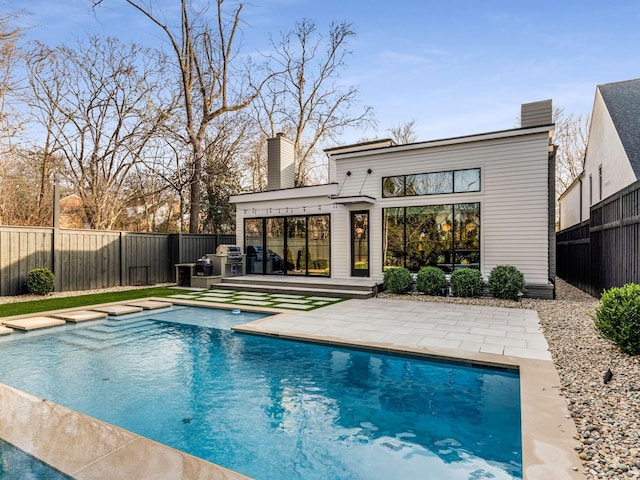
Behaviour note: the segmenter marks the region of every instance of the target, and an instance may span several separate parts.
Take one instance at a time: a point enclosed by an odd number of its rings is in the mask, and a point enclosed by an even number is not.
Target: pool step
[[[156,320],[144,318],[137,318],[124,321],[126,320],[109,320],[107,323],[103,323],[99,325],[93,325],[85,329],[79,330],[77,332],[88,330],[98,332],[102,332],[105,334],[113,334],[122,331],[126,331],[131,328],[135,328],[140,325],[155,324],[159,323]]]
[[[66,336],[61,340],[68,344],[92,350],[99,350],[134,341],[140,338],[136,335],[145,332],[151,332],[146,336],[155,336],[158,332],[159,322],[148,320],[140,320],[136,322],[128,322],[120,328],[114,328],[108,331],[98,327],[91,327],[84,329],[75,331],[70,335]]]

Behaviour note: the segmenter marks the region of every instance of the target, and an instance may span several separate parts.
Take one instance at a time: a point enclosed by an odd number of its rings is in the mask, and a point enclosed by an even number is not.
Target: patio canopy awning
[[[376,199],[372,197],[364,195],[360,195],[356,196],[330,196],[334,204],[346,206],[348,205],[361,204],[375,204]]]

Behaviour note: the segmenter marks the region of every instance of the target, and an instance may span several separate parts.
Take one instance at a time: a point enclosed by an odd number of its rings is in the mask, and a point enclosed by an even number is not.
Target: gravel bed
[[[577,428],[575,451],[581,462],[583,472],[588,479],[640,479],[640,357],[634,357],[621,352],[617,347],[601,337],[595,329],[591,314],[598,303],[597,299],[558,279],[556,286],[556,300],[523,299],[521,303],[490,298],[464,299],[449,297],[432,297],[420,294],[400,295],[382,293],[378,297],[423,301],[459,303],[517,308],[535,309],[538,313],[544,333],[561,380],[561,393],[566,399],[568,407]],[[613,376],[606,385],[603,379],[607,369],[611,369]]]
[[[449,297],[433,297],[415,293],[407,295],[379,294],[378,298],[390,298],[406,300],[453,303],[534,309],[538,312],[541,324],[562,383],[561,390],[577,428],[575,451],[583,466],[583,472],[588,479],[629,479],[640,480],[640,357],[631,357],[597,334],[590,314],[598,304],[597,299],[558,279],[556,286],[557,300],[524,299],[520,302],[496,299],[488,297],[468,299]],[[137,287],[114,287],[91,291],[51,293],[48,298],[128,290]],[[0,304],[43,299],[38,296],[23,295],[14,297],[0,297]],[[602,379],[607,369],[611,369],[613,376],[606,385]]]

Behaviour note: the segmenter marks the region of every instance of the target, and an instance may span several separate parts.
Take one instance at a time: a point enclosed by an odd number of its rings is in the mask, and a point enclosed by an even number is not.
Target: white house
[[[589,219],[591,206],[617,192],[640,178],[640,79],[605,84],[597,86],[594,103],[583,171],[559,198],[560,210],[560,228],[564,229]]]
[[[447,139],[401,145],[385,140],[328,149],[330,167],[329,184],[293,189],[293,144],[282,135],[269,140],[269,191],[232,196],[237,209],[237,240],[247,254],[247,273],[256,275],[321,276],[344,280],[364,277],[381,282],[384,269],[393,266],[405,266],[414,272],[423,266],[434,265],[448,273],[458,268],[478,268],[486,279],[494,265],[513,264],[524,273],[529,295],[550,298],[554,293],[555,262],[554,211],[554,150],[551,140],[553,130],[551,100],[522,105],[520,128]]]

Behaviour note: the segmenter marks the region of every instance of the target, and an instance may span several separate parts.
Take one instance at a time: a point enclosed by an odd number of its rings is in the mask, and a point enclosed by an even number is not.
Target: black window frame
[[[285,257],[288,246],[288,218],[305,217],[305,229],[306,233],[305,240],[305,248],[308,252],[309,243],[309,218],[314,217],[327,217],[328,221],[328,257],[327,259],[328,275],[309,273],[309,266],[307,261],[304,275],[300,274],[287,274],[287,267],[283,268],[283,273],[266,273],[266,264],[263,264],[262,272],[255,274],[281,276],[288,276],[292,277],[301,276],[325,278],[330,278],[332,270],[331,249],[331,214],[327,213],[320,213],[316,214],[296,215],[280,215],[264,217],[245,217],[243,220],[244,235],[243,242],[245,255],[247,253],[246,236],[246,221],[262,220],[262,246],[264,258],[266,258],[267,232],[266,223],[269,219],[283,219],[283,246]],[[282,258],[281,262],[288,262],[287,258]]]
[[[430,205],[408,206],[382,208],[383,238],[386,233],[386,225],[387,219],[386,210],[402,210],[401,222],[402,226],[402,263],[401,267],[409,268],[408,261],[408,245],[407,222],[407,209],[429,207],[449,207],[451,210],[451,247],[449,251],[451,260],[450,264],[451,266],[450,270],[436,265],[448,274],[457,268],[476,268],[474,267],[456,267],[455,259],[464,252],[476,251],[473,249],[456,248],[456,222],[455,222],[457,207],[460,205],[477,205],[478,219],[477,230],[478,228],[478,247],[477,251],[478,255],[477,269],[481,270],[481,223],[481,202],[457,202],[448,204]],[[382,252],[382,270],[394,267],[391,265],[385,266],[385,242],[383,239]]]
[[[481,191],[482,185],[482,169],[478,167],[476,168],[472,168],[449,170],[430,172],[416,173],[401,175],[382,177],[382,198],[395,198],[421,196],[442,195],[469,193],[476,193]],[[425,193],[421,194],[417,193],[407,193],[407,177],[415,177],[423,175],[441,175],[451,174],[451,192],[445,192]],[[478,186],[477,190],[466,190],[460,191],[456,190],[456,173],[465,171],[478,171]],[[402,178],[402,185],[403,185],[401,193],[397,195],[388,195],[385,186],[386,181],[390,179],[399,179]]]

